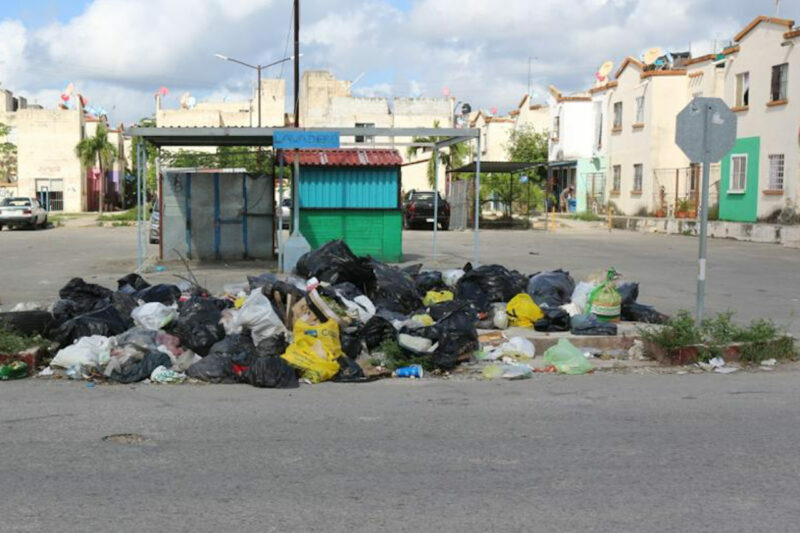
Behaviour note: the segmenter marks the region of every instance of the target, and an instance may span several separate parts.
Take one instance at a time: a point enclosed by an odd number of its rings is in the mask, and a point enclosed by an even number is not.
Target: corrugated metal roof
[[[299,150],[299,165],[304,166],[399,166],[404,162],[398,151],[394,149],[332,149],[328,150]],[[285,155],[287,164],[293,164],[295,152],[286,150]]]

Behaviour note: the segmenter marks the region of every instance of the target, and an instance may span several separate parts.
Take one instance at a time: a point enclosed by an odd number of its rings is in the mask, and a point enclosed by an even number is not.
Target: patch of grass
[[[54,227],[60,227],[64,226],[65,222],[65,217],[62,215],[50,215],[52,216],[48,216],[48,222]]]
[[[640,329],[640,335],[643,340],[651,342],[668,352],[676,350],[680,348],[701,343],[702,338],[702,334],[695,324],[694,318],[685,310],[679,312],[675,317],[671,318],[661,327],[654,328],[654,327]]]
[[[600,216],[592,212],[586,211],[588,212],[577,213],[570,216],[571,220],[577,220],[589,222],[594,222],[604,220]]]
[[[0,327],[0,353],[10,355],[18,353],[38,345],[40,340],[35,337],[27,337]]]
[[[138,213],[138,208],[133,208],[125,211],[114,213],[108,213],[98,216],[96,220],[99,222],[136,222],[138,219],[137,215]],[[149,217],[150,211],[149,209],[145,208],[145,220]]]
[[[430,371],[435,368],[430,358],[425,356],[414,356],[406,354],[395,340],[387,339],[379,346],[378,350],[384,354],[386,358],[385,364],[386,368],[392,371],[402,367],[417,364],[422,366],[425,371]]]
[[[122,221],[115,221],[111,223],[112,228],[113,227],[127,227],[131,225],[131,223],[130,222]]]

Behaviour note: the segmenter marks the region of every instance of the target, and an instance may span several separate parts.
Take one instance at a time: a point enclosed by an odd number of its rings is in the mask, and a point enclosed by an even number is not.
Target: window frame
[[[745,194],[747,190],[747,171],[749,160],[749,155],[745,153],[738,153],[734,154],[731,154],[730,159],[729,184],[727,192],[729,194]],[[736,168],[735,159],[744,159],[744,179],[742,188],[734,188],[735,182],[735,172]]]
[[[363,144],[374,143],[374,135],[354,135],[354,142],[358,144]],[[376,123],[360,123],[356,122],[354,126],[356,128],[374,128]]]
[[[784,191],[785,181],[785,154],[769,154],[768,157],[769,166],[768,173],[768,190],[777,191]],[[780,177],[774,176],[773,173],[773,161],[778,161],[778,157],[780,161]],[[777,186],[777,179],[780,179],[780,186]]]
[[[633,185],[632,192],[637,193],[641,193],[643,189],[643,178],[644,174],[643,167],[643,163],[638,163],[633,165],[634,170],[633,179]],[[636,186],[638,181],[638,187]]]
[[[735,108],[745,108],[749,107],[750,93],[750,71],[745,71],[736,74],[734,90],[735,92]],[[740,80],[745,80],[740,84]]]
[[[645,95],[635,97],[635,120],[634,124],[639,125],[644,125],[644,117],[645,99]]]
[[[560,114],[555,114],[553,121],[553,127],[552,140],[557,141],[560,139],[560,130],[561,126],[560,121]]]
[[[612,165],[612,192],[619,193],[621,189],[622,165]]]
[[[612,128],[614,131],[622,129],[623,117],[623,101],[619,101],[613,103],[613,115],[614,113]]]
[[[785,62],[777,65],[772,66],[771,73],[770,96],[770,103],[782,102],[788,99],[788,79],[789,63]],[[780,74],[780,78],[776,81],[776,73]],[[775,92],[777,84],[777,93]]]

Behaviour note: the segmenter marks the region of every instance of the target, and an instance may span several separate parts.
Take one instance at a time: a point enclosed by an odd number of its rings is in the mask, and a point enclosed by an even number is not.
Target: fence
[[[448,200],[450,204],[450,229],[455,230],[467,230],[470,210],[470,191],[473,181],[471,180],[455,180],[450,182],[450,188]]]
[[[691,165],[690,167],[658,169],[653,170],[653,196],[651,204],[653,212],[658,216],[667,216],[672,217],[679,213],[686,213],[693,218],[692,214],[696,215],[700,202],[702,174],[702,167],[698,165]],[[712,164],[710,170],[710,190],[709,203],[713,206],[719,201],[720,164]]]

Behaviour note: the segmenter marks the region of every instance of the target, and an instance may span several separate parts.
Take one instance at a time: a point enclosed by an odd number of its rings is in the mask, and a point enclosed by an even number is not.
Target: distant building
[[[540,104],[533,104],[529,95],[525,94],[516,109],[512,110],[509,115],[514,121],[515,125],[515,129],[532,128],[535,132],[540,133],[548,131],[550,124],[550,111],[548,106]]]

